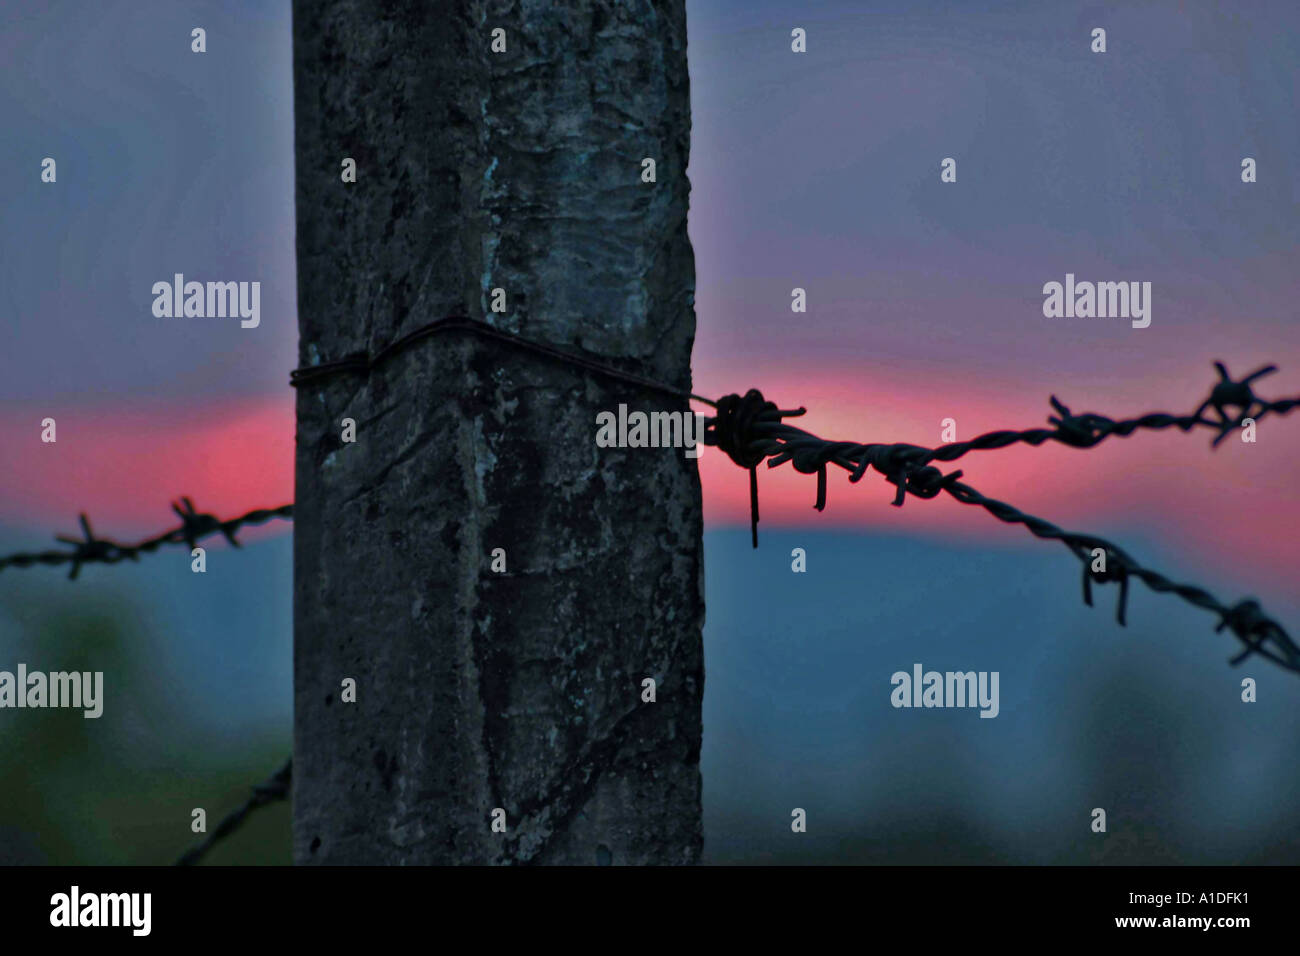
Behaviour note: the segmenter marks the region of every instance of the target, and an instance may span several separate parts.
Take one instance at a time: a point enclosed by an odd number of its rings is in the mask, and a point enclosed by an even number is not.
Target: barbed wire
[[[766,460],[769,468],[789,462],[799,473],[817,474],[816,510],[825,510],[828,465],[834,464],[849,472],[849,481],[857,483],[872,468],[897,488],[892,504],[901,507],[908,493],[927,499],[945,492],[962,503],[980,506],[1003,522],[1021,524],[1038,538],[1060,540],[1084,565],[1083,592],[1085,603],[1092,606],[1092,583],[1121,585],[1116,619],[1124,627],[1129,577],[1136,577],[1157,592],[1172,593],[1219,616],[1218,633],[1227,627],[1246,647],[1230,661],[1234,665],[1257,653],[1286,669],[1300,673],[1300,650],[1279,623],[1264,614],[1257,600],[1250,597],[1228,607],[1202,588],[1175,582],[1141,564],[1120,547],[1098,536],[1069,531],[987,496],[961,481],[962,470],[945,474],[928,462],[954,459],[972,450],[1005,447],[1018,441],[1036,445],[1050,439],[1081,448],[1093,447],[1112,434],[1127,435],[1140,428],[1192,428],[1203,424],[1218,430],[1214,446],[1247,418],[1286,413],[1300,405],[1300,398],[1267,403],[1253,394],[1250,382],[1276,369],[1269,365],[1236,382],[1221,363],[1215,362],[1221,379],[1195,413],[1187,417],[1156,413],[1119,422],[1093,414],[1075,416],[1053,396],[1056,428],[990,433],[951,448],[933,449],[907,444],[865,444],[821,439],[782,420],[806,414],[806,409],[781,410],[756,390],[719,399],[717,416],[705,420],[705,444],[716,446],[750,473],[751,530],[753,546],[757,547],[758,504],[757,465]],[[1220,415],[1217,422],[1201,417],[1210,406]]]
[[[1285,414],[1300,406],[1300,398],[1270,402],[1257,398],[1249,386],[1252,381],[1277,371],[1276,366],[1270,365],[1259,369],[1239,381],[1233,381],[1222,362],[1214,362],[1220,379],[1204,402],[1192,414],[1179,416],[1162,413],[1152,413],[1135,418],[1117,421],[1094,413],[1075,415],[1054,395],[1050,396],[1050,403],[1057,414],[1047,419],[1055,428],[988,432],[964,442],[954,442],[932,449],[908,445],[887,446],[897,460],[919,467],[935,461],[951,462],[973,450],[1001,449],[1017,442],[1037,446],[1049,440],[1077,448],[1092,448],[1114,434],[1125,438],[1137,430],[1158,430],[1176,427],[1185,433],[1197,427],[1209,428],[1218,432],[1212,443],[1213,448],[1249,418],[1257,423],[1269,414]],[[1204,412],[1212,407],[1218,415],[1217,421],[1204,417]],[[1236,416],[1227,414],[1229,407],[1241,409]]]
[[[464,331],[538,354],[598,374],[614,378],[671,396],[715,406],[714,400],[618,368],[607,363],[536,341],[463,315],[453,315],[434,320],[393,341],[372,355],[359,351],[342,359],[294,369],[290,373],[290,385],[296,388],[313,381],[343,373],[358,373],[366,375],[392,357],[420,341],[434,335],[454,331]]]
[[[239,807],[227,815],[208,835],[204,840],[187,851],[175,862],[178,867],[197,864],[217,842],[229,836],[238,829],[253,810],[285,799],[289,796],[292,773],[292,759],[289,759],[263,783],[253,787],[251,796]]]
[[[214,534],[222,534],[233,547],[241,546],[235,536],[239,529],[246,525],[259,525],[275,518],[291,519],[293,510],[292,503],[269,509],[257,509],[235,518],[222,520],[211,514],[197,512],[190,497],[184,497],[170,506],[182,521],[180,526],[135,544],[125,544],[95,535],[87,515],[83,512],[79,517],[82,533],[81,539],[56,534],[56,540],[75,546],[74,550],[18,553],[0,557],[0,571],[9,566],[22,567],[71,564],[69,579],[76,580],[83,565],[96,563],[111,564],[126,560],[136,561],[141,553],[151,553],[164,546],[185,543],[192,551],[199,540]]]
[[[749,473],[752,546],[756,548],[759,516],[757,465],[766,460],[769,468],[790,462],[797,471],[817,475],[816,510],[825,510],[828,464],[844,467],[855,484],[872,467],[897,487],[893,504],[901,507],[908,493],[929,499],[944,491],[963,503],[980,506],[1004,522],[1022,524],[1036,537],[1059,540],[1084,562],[1083,594],[1086,604],[1092,605],[1092,584],[1117,583],[1121,586],[1116,619],[1125,627],[1129,577],[1136,577],[1155,591],[1173,593],[1220,616],[1217,632],[1229,627],[1246,648],[1231,661],[1236,665],[1255,652],[1290,670],[1300,672],[1300,651],[1279,623],[1264,615],[1256,599],[1244,599],[1229,608],[1200,587],[1177,583],[1142,565],[1124,550],[1099,537],[1069,531],[984,495],[960,480],[961,470],[945,475],[930,463],[952,461],[976,450],[993,450],[1021,442],[1035,447],[1049,440],[1079,448],[1092,448],[1113,435],[1125,437],[1139,430],[1211,428],[1217,432],[1212,448],[1249,419],[1257,422],[1269,414],[1285,414],[1300,406],[1300,397],[1268,402],[1255,396],[1251,383],[1278,370],[1274,364],[1263,367],[1238,380],[1232,379],[1224,363],[1214,362],[1220,379],[1193,413],[1181,416],[1158,412],[1119,421],[1093,413],[1076,415],[1053,394],[1049,400],[1056,413],[1047,420],[1055,427],[985,433],[973,439],[932,448],[900,443],[889,444],[828,441],[782,421],[807,414],[805,408],[782,410],[753,389],[743,396],[732,394],[714,401],[458,314],[434,320],[397,339],[374,354],[360,352],[336,361],[295,369],[289,379],[294,387],[341,373],[368,374],[390,357],[435,333],[465,331],[520,347],[574,366],[683,399],[704,402],[716,411],[705,420],[704,444],[719,448]],[[1218,420],[1204,415],[1213,408]]]
[[[1290,671],[1300,673],[1300,649],[1277,621],[1264,614],[1258,601],[1248,597],[1229,607],[1199,586],[1178,583],[1143,565],[1119,546],[1092,534],[1066,531],[1052,523],[985,495],[963,481],[961,469],[945,474],[931,463],[953,461],[973,451],[995,450],[1019,443],[1036,447],[1050,440],[1080,449],[1094,447],[1111,436],[1126,437],[1140,430],[1211,428],[1216,432],[1213,448],[1248,420],[1286,414],[1300,406],[1300,397],[1267,402],[1254,394],[1251,383],[1278,370],[1271,364],[1234,381],[1221,361],[1214,363],[1220,377],[1207,398],[1189,416],[1158,412],[1119,421],[1093,413],[1075,414],[1052,394],[1050,428],[996,431],[933,448],[902,443],[884,444],[826,440],[783,421],[806,414],[806,408],[782,410],[755,389],[714,401],[463,316],[450,316],[424,325],[371,355],[358,353],[341,360],[293,370],[289,381],[295,387],[340,373],[368,374],[391,356],[432,335],[450,331],[467,331],[599,374],[688,401],[699,401],[714,408],[715,414],[705,419],[704,444],[718,448],[749,473],[752,545],[756,548],[759,517],[757,467],[765,460],[770,469],[789,462],[797,472],[817,475],[815,510],[826,508],[827,465],[838,465],[855,484],[872,468],[897,488],[892,504],[902,506],[908,493],[927,500],[944,492],[963,504],[978,506],[1005,523],[1020,524],[1039,539],[1058,540],[1083,563],[1082,591],[1085,604],[1092,606],[1092,585],[1118,583],[1117,622],[1125,627],[1129,580],[1136,577],[1154,591],[1173,594],[1220,617],[1215,633],[1228,629],[1245,647],[1229,661],[1236,666],[1255,653]],[[0,556],[0,567],[71,564],[70,578],[75,580],[82,564],[134,560],[165,545],[189,544],[218,532],[237,548],[236,532],[245,525],[292,518],[293,504],[256,510],[226,521],[196,510],[188,496],[171,505],[182,525],[132,546],[96,537],[85,514],[81,514],[82,538],[55,536],[76,549]],[[220,823],[204,841],[179,858],[178,866],[197,863],[216,843],[235,831],[253,810],[287,797],[291,778],[291,759]],[[1218,420],[1204,415],[1213,408]]]
[[[1078,448],[1092,448],[1113,435],[1125,437],[1139,430],[1211,428],[1216,432],[1212,448],[1249,419],[1257,422],[1269,414],[1283,415],[1300,406],[1300,397],[1268,402],[1255,395],[1251,383],[1278,370],[1271,364],[1235,381],[1221,361],[1214,363],[1220,377],[1207,398],[1189,416],[1158,412],[1120,421],[1093,413],[1076,415],[1053,394],[1049,399],[1056,414],[1047,420],[1055,427],[988,432],[968,441],[931,448],[916,445],[827,441],[783,421],[807,413],[805,408],[782,410],[753,389],[743,396],[732,394],[715,401],[458,314],[429,322],[371,354],[360,352],[339,360],[292,370],[289,381],[295,387],[341,373],[369,374],[389,358],[436,333],[465,331],[510,344],[561,362],[687,400],[697,400],[712,406],[716,414],[705,419],[704,444],[717,447],[750,473],[751,543],[757,548],[758,502],[757,465],[766,460],[769,468],[790,462],[797,471],[817,475],[816,510],[825,510],[828,464],[848,470],[851,483],[860,481],[871,467],[897,487],[893,504],[901,507],[908,493],[927,499],[944,492],[965,504],[979,505],[1003,522],[1023,524],[1036,537],[1059,540],[1084,563],[1083,593],[1086,604],[1092,605],[1091,584],[1120,583],[1117,621],[1124,627],[1129,577],[1136,577],[1155,591],[1172,593],[1221,617],[1216,632],[1228,627],[1247,647],[1231,661],[1238,664],[1253,652],[1300,673],[1300,650],[1277,622],[1264,615],[1254,598],[1227,607],[1202,588],[1174,582],[1140,563],[1117,545],[1092,535],[1065,531],[1052,523],[985,496],[960,480],[961,470],[945,475],[930,463],[954,461],[972,451],[1000,449],[1021,442],[1035,447],[1050,440]],[[221,532],[237,547],[234,532],[239,526],[292,515],[292,505],[252,512],[227,522],[196,512],[188,497],[181,499],[185,508],[172,504],[183,526],[131,547],[95,537],[85,514],[81,516],[83,540],[59,536],[59,540],[76,545],[76,551],[13,555],[0,560],[0,566],[72,563],[70,577],[75,579],[82,563],[114,563],[170,543],[193,543],[203,535]],[[1218,420],[1204,416],[1212,408]]]

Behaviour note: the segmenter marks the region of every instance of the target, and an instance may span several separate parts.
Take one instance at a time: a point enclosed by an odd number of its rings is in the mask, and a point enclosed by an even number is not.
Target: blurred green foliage
[[[78,709],[0,709],[0,864],[169,864],[202,836],[191,831],[191,810],[205,808],[209,831],[281,763],[291,746],[289,728],[268,728],[265,734],[241,741],[239,748],[203,746],[211,733],[185,714],[184,697],[160,678],[158,668],[150,666],[149,644],[138,639],[144,628],[142,615],[125,601],[84,589],[72,600],[32,574],[20,590],[7,589],[0,597],[0,615],[7,619],[0,635],[0,669],[13,670],[21,660],[34,670],[103,670],[105,703],[102,717],[87,720]],[[213,849],[206,864],[290,864],[291,858],[288,802],[257,810],[238,832]]]

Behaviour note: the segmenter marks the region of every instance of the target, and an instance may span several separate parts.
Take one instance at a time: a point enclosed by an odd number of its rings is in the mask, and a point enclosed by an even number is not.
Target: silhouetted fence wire
[[[716,409],[705,421],[704,444],[718,448],[749,473],[752,544],[756,547],[759,516],[757,466],[765,461],[770,469],[789,462],[797,472],[817,475],[815,509],[824,511],[827,494],[827,466],[834,464],[848,472],[850,482],[859,482],[871,468],[896,487],[892,503],[901,507],[908,494],[928,500],[944,492],[963,504],[978,506],[1005,523],[1020,524],[1036,537],[1059,541],[1083,564],[1082,599],[1092,606],[1092,584],[1118,584],[1117,621],[1125,626],[1129,579],[1136,578],[1158,593],[1172,593],[1220,618],[1215,631],[1229,630],[1244,646],[1230,661],[1235,666],[1255,653],[1288,670],[1300,673],[1300,649],[1277,621],[1265,615],[1258,601],[1250,597],[1228,606],[1200,587],[1175,582],[1142,564],[1117,545],[1094,535],[1069,531],[982,494],[962,480],[961,469],[945,474],[931,463],[953,461],[973,451],[995,450],[1019,443],[1036,447],[1050,441],[1081,449],[1092,448],[1112,436],[1126,437],[1140,430],[1207,428],[1216,432],[1212,448],[1251,418],[1257,423],[1268,415],[1284,415],[1300,406],[1300,397],[1268,402],[1255,395],[1251,383],[1277,370],[1272,364],[1234,381],[1222,363],[1214,363],[1220,377],[1208,396],[1192,414],[1149,413],[1135,418],[1117,420],[1092,413],[1075,415],[1053,395],[1050,428],[996,431],[934,448],[902,443],[862,443],[826,440],[783,421],[806,414],[805,408],[782,410],[756,390],[713,400],[463,316],[450,316],[421,326],[372,355],[362,353],[292,371],[289,384],[299,387],[340,374],[367,374],[410,346],[438,334],[461,330],[685,401],[699,401]],[[171,506],[181,520],[181,526],[132,546],[96,537],[85,514],[81,514],[82,538],[55,536],[75,550],[16,554],[0,558],[0,567],[71,564],[70,578],[76,578],[82,564],[133,560],[162,546],[186,543],[192,549],[198,540],[219,532],[236,547],[235,532],[244,525],[291,518],[293,505],[257,510],[226,521],[197,511],[188,497]],[[197,863],[210,847],[236,829],[253,809],[287,797],[291,770],[288,762],[266,783],[254,788],[254,795],[178,862]],[[1104,569],[1093,570],[1099,548],[1104,554]]]
[[[289,796],[291,783],[292,759],[285,762],[276,772],[263,783],[253,787],[251,796],[239,807],[230,813],[199,843],[186,852],[176,862],[176,866],[195,865],[218,842],[234,833],[254,810],[285,799]]]
[[[77,579],[82,565],[97,563],[112,564],[127,560],[136,561],[141,553],[151,553],[166,545],[186,544],[192,552],[198,541],[214,534],[222,534],[233,547],[240,547],[235,534],[243,525],[259,525],[275,518],[291,519],[293,506],[289,504],[269,509],[257,509],[235,518],[222,520],[210,514],[197,512],[190,497],[184,497],[170,506],[183,522],[179,527],[134,544],[126,544],[96,536],[85,512],[79,516],[82,533],[81,539],[57,534],[55,539],[75,546],[74,550],[21,553],[0,557],[0,571],[9,566],[22,567],[71,564],[69,579]]]
[[[1057,428],[1012,432],[992,432],[967,442],[934,449],[905,444],[867,444],[827,441],[782,421],[805,414],[806,409],[782,410],[753,389],[744,396],[728,395],[717,403],[718,417],[706,420],[705,444],[715,445],[750,473],[751,529],[753,544],[757,547],[758,502],[756,466],[766,459],[769,468],[789,462],[799,472],[817,475],[816,510],[825,509],[829,463],[848,471],[851,483],[860,481],[870,467],[896,487],[893,504],[901,507],[907,494],[929,499],[945,492],[964,504],[978,505],[1003,522],[1022,524],[1036,537],[1059,540],[1084,564],[1083,597],[1091,607],[1091,584],[1119,583],[1118,622],[1124,626],[1129,577],[1135,577],[1157,592],[1172,593],[1219,616],[1216,632],[1229,629],[1245,646],[1230,662],[1237,665],[1254,652],[1291,671],[1300,673],[1300,650],[1279,623],[1265,615],[1256,599],[1246,598],[1229,607],[1200,587],[1177,583],[1144,566],[1117,545],[1094,535],[1069,531],[985,495],[959,480],[964,474],[959,470],[946,474],[927,462],[954,459],[972,450],[1005,447],[1018,441],[1036,445],[1050,439],[1081,448],[1093,447],[1112,434],[1126,435],[1140,428],[1157,429],[1176,426],[1186,431],[1203,424],[1218,431],[1214,445],[1250,416],[1257,422],[1266,414],[1283,414],[1300,405],[1300,398],[1266,403],[1253,395],[1248,382],[1274,370],[1270,365],[1239,382],[1232,381],[1221,363],[1216,363],[1222,380],[1193,416],[1175,416],[1159,413],[1117,422],[1094,414],[1074,416],[1053,397],[1052,402],[1061,417],[1052,419]],[[1214,407],[1221,417],[1217,423],[1200,417],[1206,407]],[[1093,570],[1095,549],[1104,551],[1104,569]],[[1227,414],[1229,406],[1242,409],[1235,417]]]

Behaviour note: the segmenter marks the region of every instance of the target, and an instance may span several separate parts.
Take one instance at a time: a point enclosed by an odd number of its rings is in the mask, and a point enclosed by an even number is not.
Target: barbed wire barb
[[[69,579],[76,580],[83,565],[96,563],[113,564],[125,560],[137,561],[140,554],[153,552],[164,546],[184,544],[192,551],[200,540],[219,533],[234,547],[241,547],[235,535],[245,525],[259,525],[275,518],[290,520],[293,512],[292,503],[269,509],[255,509],[235,518],[222,520],[211,514],[198,512],[188,495],[170,505],[182,522],[180,526],[134,544],[126,544],[95,536],[87,514],[78,515],[83,537],[77,538],[60,534],[55,535],[56,540],[74,546],[74,550],[18,553],[0,557],[0,572],[9,566],[20,567],[71,564]]]
[[[1157,412],[1121,421],[1093,413],[1074,414],[1055,394],[1049,396],[1051,428],[995,431],[935,448],[914,445],[827,441],[784,421],[806,414],[806,408],[780,409],[755,389],[715,401],[464,316],[451,316],[425,324],[371,355],[361,353],[293,371],[289,381],[296,388],[342,373],[367,375],[395,355],[439,332],[466,331],[601,375],[682,400],[703,402],[715,410],[705,421],[703,444],[718,448],[749,473],[752,546],[758,548],[758,467],[765,459],[770,469],[789,462],[797,472],[817,475],[815,509],[821,513],[827,504],[827,466],[834,464],[848,471],[850,483],[859,483],[872,468],[896,488],[892,504],[901,507],[909,494],[926,500],[945,493],[963,504],[978,506],[1003,522],[1023,525],[1035,537],[1059,541],[1083,563],[1082,591],[1085,604],[1093,607],[1092,585],[1119,584],[1116,621],[1125,627],[1130,578],[1137,578],[1155,592],[1172,593],[1219,616],[1215,634],[1228,629],[1244,646],[1229,662],[1236,666],[1255,654],[1300,674],[1300,649],[1278,622],[1265,615],[1258,601],[1247,597],[1228,607],[1203,588],[1175,582],[1143,565],[1117,545],[1093,535],[1069,531],[983,494],[962,481],[961,469],[945,474],[932,463],[953,461],[973,451],[995,450],[1019,443],[1036,447],[1050,441],[1081,449],[1092,448],[1112,436],[1126,437],[1140,430],[1213,428],[1212,449],[1248,420],[1286,414],[1300,406],[1300,397],[1267,402],[1253,393],[1252,382],[1278,371],[1271,363],[1235,381],[1221,361],[1213,363],[1220,379],[1192,415]],[[86,513],[79,514],[82,537],[55,536],[74,550],[11,554],[0,558],[0,567],[71,564],[69,579],[76,579],[84,564],[133,560],[162,546],[185,543],[192,551],[203,538],[220,532],[234,548],[239,528],[279,518],[292,520],[293,504],[254,510],[227,521],[197,510],[188,495],[170,505],[182,525],[131,546],[96,536]],[[292,763],[290,759],[196,846],[179,858],[178,865],[194,865],[219,841],[235,831],[254,810],[289,796]],[[1100,549],[1105,562],[1095,570],[1092,560]],[[1212,408],[1218,420],[1204,416]]]
[[[1129,577],[1137,577],[1154,590],[1172,592],[1221,616],[1216,632],[1227,628],[1247,646],[1232,662],[1237,663],[1255,652],[1300,673],[1300,651],[1278,623],[1264,615],[1257,602],[1250,598],[1228,608],[1199,587],[1177,584],[1140,564],[1114,544],[1090,535],[1066,532],[1051,523],[987,497],[963,482],[961,469],[944,475],[933,463],[953,461],[973,451],[993,450],[1019,443],[1038,446],[1050,440],[1079,449],[1092,448],[1113,435],[1126,437],[1139,430],[1213,428],[1213,449],[1248,419],[1258,422],[1269,415],[1285,415],[1300,405],[1300,397],[1266,402],[1254,393],[1252,382],[1278,371],[1271,363],[1235,381],[1221,361],[1213,362],[1219,378],[1208,396],[1190,416],[1156,412],[1120,421],[1093,413],[1075,414],[1053,393],[1048,428],[997,431],[934,448],[901,443],[888,444],[827,441],[784,421],[805,414],[807,409],[780,409],[755,389],[715,401],[464,316],[450,316],[427,323],[370,355],[362,353],[292,371],[289,381],[296,388],[342,373],[368,375],[387,360],[437,333],[469,332],[598,374],[684,400],[696,400],[712,406],[715,414],[705,419],[704,444],[717,447],[749,472],[752,546],[758,546],[759,505],[757,467],[766,459],[769,469],[789,462],[796,471],[817,475],[815,507],[820,513],[827,504],[827,468],[832,463],[848,471],[850,483],[858,483],[872,467],[896,488],[892,503],[901,508],[908,494],[927,499],[945,493],[963,503],[981,506],[1002,521],[1022,524],[1035,536],[1060,540],[1084,563],[1083,593],[1085,604],[1092,606],[1092,584],[1120,584],[1117,621],[1125,626]],[[188,496],[171,505],[182,526],[132,546],[96,537],[86,515],[80,515],[83,538],[56,537],[75,546],[73,551],[22,553],[0,558],[0,568],[71,563],[70,578],[76,578],[84,564],[132,560],[163,545],[184,542],[192,549],[201,537],[220,532],[237,548],[236,531],[243,525],[292,516],[293,505],[253,511],[227,522],[197,511]],[[1107,554],[1106,570],[1093,571],[1087,558],[1099,548]],[[1218,420],[1204,416],[1212,408]]]
[[[962,503],[980,506],[1003,522],[1020,524],[1037,537],[1062,541],[1084,564],[1083,599],[1092,606],[1091,584],[1119,583],[1117,621],[1125,627],[1130,577],[1136,577],[1154,591],[1172,593],[1219,616],[1218,632],[1227,627],[1246,647],[1230,662],[1237,664],[1256,653],[1286,669],[1300,673],[1300,650],[1279,623],[1263,614],[1257,601],[1249,598],[1228,607],[1198,586],[1179,584],[1144,566],[1117,545],[1093,535],[1065,531],[1052,523],[985,496],[961,480],[962,470],[945,474],[929,462],[953,460],[973,450],[1004,447],[1021,441],[1035,446],[1050,438],[1075,447],[1093,447],[1112,434],[1126,435],[1137,429],[1177,426],[1186,431],[1199,425],[1213,427],[1219,434],[1212,446],[1250,417],[1257,421],[1268,413],[1285,414],[1300,405],[1300,398],[1268,403],[1254,395],[1249,382],[1275,370],[1271,365],[1235,382],[1221,363],[1215,363],[1221,380],[1195,414],[1183,417],[1157,413],[1119,422],[1094,414],[1075,416],[1053,395],[1051,402],[1057,413],[1055,429],[992,432],[967,442],[932,449],[914,445],[827,441],[782,420],[803,415],[806,410],[783,411],[753,388],[743,396],[727,395],[717,401],[718,414],[705,420],[704,443],[718,447],[737,464],[752,471],[765,458],[770,469],[789,462],[798,472],[817,475],[815,510],[822,511],[826,503],[826,468],[833,463],[849,472],[849,481],[857,483],[873,468],[897,489],[892,504],[902,506],[908,494],[928,500],[944,492]],[[751,481],[751,530],[755,548],[758,522],[756,483]],[[1094,571],[1089,561],[1098,548],[1106,554],[1105,570]],[[1201,417],[1208,406],[1220,413],[1218,423]]]

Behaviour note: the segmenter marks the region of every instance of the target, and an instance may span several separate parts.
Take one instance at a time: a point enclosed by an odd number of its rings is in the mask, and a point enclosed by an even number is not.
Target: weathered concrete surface
[[[595,419],[600,410],[683,408],[653,394],[457,332],[425,341],[366,378],[348,374],[299,389],[295,519],[295,647],[294,854],[299,863],[691,863],[699,857],[703,599],[700,498],[696,465],[672,449],[597,449]],[[593,0],[456,3],[294,0],[294,27],[300,365],[376,349],[431,319],[458,312],[686,388],[694,329],[694,265],[686,230],[689,118],[684,1]],[[488,314],[487,297],[496,286],[508,291],[508,312]],[[640,182],[642,157],[657,160],[657,184]],[[489,52],[492,28],[506,29],[507,53]],[[658,679],[658,702],[641,703],[644,677]],[[340,181],[342,158],[357,159],[358,182]],[[340,702],[342,679],[357,680],[357,703]],[[339,441],[345,416],[358,423],[355,445]],[[508,832],[490,832],[490,813],[505,808]],[[491,573],[490,554],[505,548],[508,573]]]

